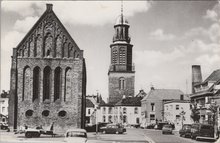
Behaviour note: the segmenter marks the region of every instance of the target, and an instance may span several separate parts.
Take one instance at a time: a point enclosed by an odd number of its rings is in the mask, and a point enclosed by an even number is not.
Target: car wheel
[[[106,134],[106,131],[105,130],[101,133]]]
[[[30,138],[32,137],[32,133],[27,132],[26,134],[25,132],[25,137]]]

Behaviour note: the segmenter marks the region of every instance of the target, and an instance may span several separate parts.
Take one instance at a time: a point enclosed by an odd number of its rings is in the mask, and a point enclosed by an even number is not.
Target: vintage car
[[[162,134],[172,134],[172,129],[173,131],[172,125],[164,125],[162,128]]]
[[[102,134],[108,134],[106,133],[113,134],[122,134],[127,131],[126,130],[123,126],[122,126],[115,124],[110,124],[105,127],[100,128],[100,132],[104,133]]]
[[[179,130],[179,135],[182,137],[191,137],[191,126],[193,125],[189,124],[185,124],[181,127],[183,128]]]
[[[64,142],[71,143],[86,143],[87,141],[87,134],[86,130],[82,129],[70,129],[66,131],[65,136]]]
[[[201,139],[214,139],[214,127],[211,125],[207,124],[195,123],[196,124],[192,124],[191,131],[191,138],[194,139],[198,140]]]

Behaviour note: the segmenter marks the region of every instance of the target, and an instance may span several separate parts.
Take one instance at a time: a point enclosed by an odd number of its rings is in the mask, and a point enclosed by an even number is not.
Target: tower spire
[[[123,0],[121,0],[121,16],[123,16]]]

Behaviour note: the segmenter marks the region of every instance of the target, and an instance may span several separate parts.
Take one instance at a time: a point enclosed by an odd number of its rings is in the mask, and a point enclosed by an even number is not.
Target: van
[[[191,138],[194,139],[198,140],[201,139],[214,139],[214,127],[212,125],[206,124],[194,123],[196,124],[192,124],[191,131]]]

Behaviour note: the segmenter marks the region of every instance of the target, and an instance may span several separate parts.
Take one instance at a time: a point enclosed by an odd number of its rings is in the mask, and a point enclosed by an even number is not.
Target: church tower
[[[123,14],[123,5],[121,9],[121,14],[116,20],[116,22],[114,26],[115,32],[114,36],[113,37],[113,42],[110,46],[111,50],[111,62],[108,74],[109,78],[109,103],[115,104],[116,103],[123,97],[134,96],[134,85],[135,75],[134,66],[132,62],[132,49],[133,45],[131,43],[130,45],[129,28],[129,24]]]

